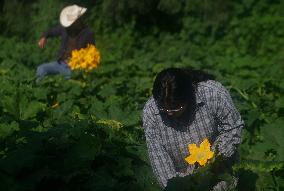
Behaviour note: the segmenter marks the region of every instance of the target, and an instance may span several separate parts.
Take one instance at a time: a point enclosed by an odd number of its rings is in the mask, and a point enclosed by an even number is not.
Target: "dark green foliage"
[[[221,181],[225,181],[229,183],[230,184],[232,184],[234,180],[233,176],[231,172],[231,168],[223,168],[225,161],[221,158],[217,158],[212,162],[203,167],[198,168],[193,174],[182,178],[180,177],[176,177],[170,180],[165,190],[168,191],[180,190],[181,191],[199,191],[210,190],[215,186]]]
[[[92,103],[88,100],[94,99],[92,95],[85,92],[89,89],[77,81],[72,80],[68,81],[63,81],[59,79],[54,80],[50,79],[42,84],[43,87],[35,87],[29,83],[21,83],[10,92],[12,103],[8,102],[9,98],[4,98],[1,102],[1,135],[0,139],[1,147],[0,175],[5,177],[0,181],[1,189],[8,190],[85,190],[107,188],[110,190],[122,190],[126,186],[141,190],[146,189],[148,184],[152,179],[148,180],[143,176],[151,171],[145,157],[146,153],[144,144],[136,142],[135,134],[126,128],[133,127],[137,124],[139,117],[132,118],[129,123],[126,117],[120,119],[131,126],[124,126],[119,122],[112,120],[107,120],[108,115],[102,116],[103,120],[98,120],[96,114],[92,110],[88,110],[89,105],[85,103]],[[115,110],[119,103],[116,107],[104,105],[97,113],[109,111]],[[54,102],[59,102],[59,106],[53,109]],[[124,112],[118,112],[116,117],[121,117]],[[8,95],[7,88],[5,94]],[[20,97],[18,97],[20,91]]]
[[[209,71],[228,88],[246,124],[243,134],[243,143],[239,146],[241,162],[233,166],[233,173],[240,178],[237,190],[275,190],[279,191],[284,189],[284,155],[283,151],[284,99],[284,63],[284,19],[283,15],[284,3],[279,0],[239,0],[235,1],[191,0],[186,1],[158,0],[131,1],[93,0],[75,1],[79,4],[88,7],[87,21],[96,34],[97,45],[102,55],[102,65],[96,70],[86,75],[79,72],[74,72],[71,80],[65,81],[60,77],[50,76],[37,86],[34,81],[36,67],[42,63],[54,60],[60,39],[49,39],[44,50],[37,49],[37,41],[44,30],[58,23],[58,15],[62,7],[74,1],[40,0],[6,0],[0,2],[1,11],[0,62],[0,190],[148,190],[159,190],[148,161],[141,123],[141,112],[144,104],[151,94],[152,83],[156,74],[163,69],[169,67],[191,67]],[[179,190],[185,184],[187,190],[190,186],[206,186],[198,189],[205,190],[213,185],[199,184],[213,175],[206,174],[200,176],[172,179],[167,190]]]

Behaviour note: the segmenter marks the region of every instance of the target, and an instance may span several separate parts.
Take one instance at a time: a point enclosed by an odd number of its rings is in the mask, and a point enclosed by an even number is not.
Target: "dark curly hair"
[[[213,80],[214,76],[206,73],[200,70],[196,70],[187,68],[169,68],[160,72],[156,77],[153,87],[152,93],[155,100],[160,108],[175,109],[188,102],[191,108],[195,109],[196,104],[195,95],[195,87],[197,83],[202,81]]]

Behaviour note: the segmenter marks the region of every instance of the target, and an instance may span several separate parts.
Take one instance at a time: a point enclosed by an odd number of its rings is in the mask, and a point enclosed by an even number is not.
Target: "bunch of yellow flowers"
[[[73,50],[72,53],[70,61],[69,60],[68,64],[72,70],[80,69],[83,70],[90,71],[96,68],[98,68],[97,67],[101,60],[100,52],[98,50],[94,45],[88,44],[89,45],[85,48],[81,48],[80,50]]]

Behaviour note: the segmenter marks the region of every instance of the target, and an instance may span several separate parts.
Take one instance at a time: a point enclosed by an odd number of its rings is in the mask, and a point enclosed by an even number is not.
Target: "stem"
[[[247,101],[249,101],[249,98],[247,94],[242,92],[239,88],[234,87],[230,87],[235,90]]]
[[[275,171],[273,171],[271,172],[273,181],[277,191],[281,191],[279,189],[279,186],[275,177]]]

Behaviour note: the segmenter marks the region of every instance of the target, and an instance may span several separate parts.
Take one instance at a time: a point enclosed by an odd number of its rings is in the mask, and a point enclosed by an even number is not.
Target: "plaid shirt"
[[[143,112],[143,124],[150,161],[154,172],[162,188],[166,187],[168,179],[178,176],[185,176],[191,174],[195,167],[186,163],[185,158],[189,155],[188,148],[188,144],[200,144],[206,137],[213,145],[212,147],[214,151],[218,147],[219,152],[226,157],[230,157],[234,154],[237,145],[241,143],[241,131],[244,124],[239,113],[235,107],[228,91],[218,82],[211,80],[199,82],[196,87],[196,98],[197,106],[195,116],[191,124],[181,124],[164,116],[159,111],[156,103],[152,96],[145,105]]]

